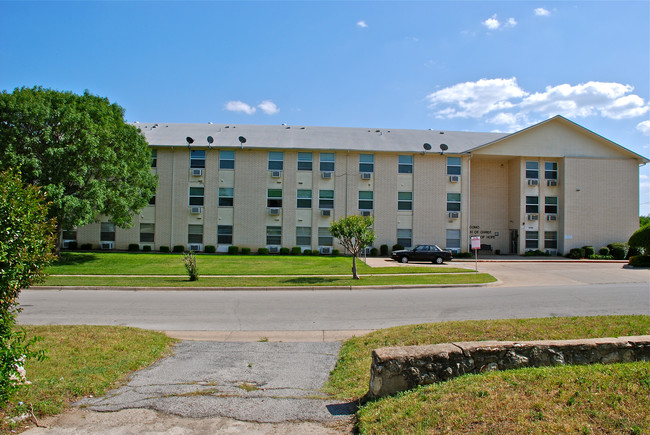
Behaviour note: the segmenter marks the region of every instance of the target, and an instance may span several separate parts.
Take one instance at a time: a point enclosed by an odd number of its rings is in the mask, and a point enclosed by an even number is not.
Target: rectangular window
[[[233,236],[233,229],[232,225],[217,225],[217,244],[225,244],[229,245],[232,244]]]
[[[151,149],[151,166],[152,168],[156,168],[157,166],[157,150],[155,149]]]
[[[319,209],[334,209],[334,190],[319,190]]]
[[[413,156],[411,155],[399,155],[398,158],[398,173],[407,173],[409,174],[413,172]]]
[[[539,177],[539,162],[535,161],[527,161],[526,164],[526,179],[538,179]]]
[[[558,174],[558,166],[557,162],[545,162],[545,179],[550,180],[557,180]]]
[[[535,196],[526,196],[526,213],[532,214],[536,214],[539,213],[539,197]]]
[[[296,246],[311,246],[311,227],[296,227]]]
[[[219,169],[234,169],[235,165],[235,151],[231,150],[220,150],[219,153]]]
[[[362,173],[370,173],[374,172],[374,155],[370,154],[360,154],[359,159],[359,172]]]
[[[115,241],[115,226],[113,223],[109,222],[101,222],[100,235],[100,241]]]
[[[189,187],[189,206],[204,206],[204,187]]]
[[[398,192],[398,210],[405,211],[412,211],[413,196],[412,192]]]
[[[153,196],[149,199],[148,205],[153,206],[155,206],[156,202],[156,197],[155,195]]]
[[[140,223],[140,243],[153,243],[154,241],[155,228],[155,224],[151,223]]]
[[[272,208],[278,208],[282,207],[282,189],[267,189],[267,207]]]
[[[203,244],[203,225],[189,224],[188,227],[188,244]]]
[[[281,245],[281,239],[282,233],[281,226],[266,226],[266,241],[267,245]]]
[[[330,232],[328,227],[319,227],[318,230],[318,245],[321,246],[333,246],[333,237]]]
[[[283,170],[283,152],[269,152],[268,155],[268,170]]]
[[[320,171],[327,172],[334,172],[335,168],[335,154],[333,153],[320,153]]]
[[[76,241],[77,239],[77,230],[75,229],[67,230],[69,229],[63,229],[62,232],[62,240],[72,240]]]
[[[461,247],[461,231],[456,229],[446,229],[446,248],[454,251],[459,252]]]
[[[450,212],[460,212],[461,210],[461,194],[459,193],[447,193],[447,211]]]
[[[205,158],[206,153],[205,150],[191,150],[190,153],[190,168],[205,168]]]
[[[447,157],[447,174],[450,175],[461,175],[461,158],[459,157]]]
[[[525,248],[528,249],[535,250],[539,248],[538,232],[534,231],[526,231]]]
[[[232,207],[234,203],[234,188],[219,188],[218,193],[219,191],[218,205],[221,207]]]
[[[544,243],[545,249],[557,249],[557,232],[553,231],[545,231],[544,234]]]
[[[312,191],[307,189],[298,189],[297,194],[297,208],[306,208],[308,209],[312,207]]]
[[[359,191],[359,198],[358,202],[359,210],[371,210],[373,209],[373,205],[374,193],[373,191]]]
[[[397,232],[397,244],[401,245],[406,248],[412,246],[412,230],[410,229],[398,229]]]
[[[545,199],[545,213],[548,214],[557,214],[558,210],[558,202],[557,197],[552,197],[546,196]]]
[[[312,153],[310,152],[298,152],[298,156],[297,167],[298,170],[311,171],[312,169]]]

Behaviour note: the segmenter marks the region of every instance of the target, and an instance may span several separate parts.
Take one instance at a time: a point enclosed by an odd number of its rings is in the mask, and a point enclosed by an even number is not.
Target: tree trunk
[[[354,279],[360,279],[357,273],[356,258],[357,257],[356,252],[353,256],[352,268],[353,278]]]
[[[62,226],[57,219],[56,228],[56,235],[55,242],[54,253],[58,259],[60,256],[61,245],[62,239],[62,230],[63,232]]]

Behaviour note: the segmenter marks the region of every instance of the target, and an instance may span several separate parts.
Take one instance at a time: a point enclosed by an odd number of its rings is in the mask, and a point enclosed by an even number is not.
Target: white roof
[[[212,148],[241,148],[239,137],[245,138],[244,148],[261,149],[314,150],[345,150],[365,152],[399,152],[412,153],[424,151],[423,144],[427,143],[431,145],[431,152],[440,152],[440,145],[445,144],[448,148],[447,153],[461,153],[507,136],[503,133],[484,133],[451,131],[333,127],[325,127],[278,125],[263,125],[172,123],[134,123],[142,131],[151,146],[162,147],[188,146],[187,137],[193,138],[192,148],[208,148],[208,137],[213,137]]]

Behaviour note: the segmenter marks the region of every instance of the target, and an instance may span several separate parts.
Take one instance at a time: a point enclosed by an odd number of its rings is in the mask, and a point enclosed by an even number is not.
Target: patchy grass
[[[48,358],[43,361],[28,361],[26,366],[27,378],[33,384],[22,389],[7,410],[9,415],[20,414],[33,405],[34,412],[37,417],[61,413],[69,404],[85,396],[100,395],[123,382],[129,373],[147,366],[164,356],[170,353],[170,346],[176,341],[161,333],[126,327],[100,326],[24,326],[30,336],[36,335],[44,338],[36,344],[36,349],[46,349]],[[0,414],[0,429],[5,430],[9,429],[4,425],[4,415]]]
[[[239,388],[247,392],[250,392],[259,390],[260,388],[256,385],[250,383],[244,382],[237,386]]]
[[[475,341],[496,340],[503,341],[526,340],[539,340],[611,337],[650,334],[650,316],[599,316],[589,317],[490,320],[482,321],[463,321],[410,325],[384,329],[359,337],[347,340],[342,346],[337,363],[325,388],[327,392],[341,399],[354,399],[362,397],[368,389],[372,349],[384,347],[421,345],[461,341]]]

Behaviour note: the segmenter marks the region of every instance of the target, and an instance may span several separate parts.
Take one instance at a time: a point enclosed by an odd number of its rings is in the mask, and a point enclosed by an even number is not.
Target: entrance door
[[[519,234],[518,230],[514,229],[516,230],[510,230],[510,254],[518,254],[518,248]]]

